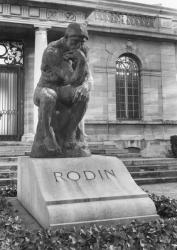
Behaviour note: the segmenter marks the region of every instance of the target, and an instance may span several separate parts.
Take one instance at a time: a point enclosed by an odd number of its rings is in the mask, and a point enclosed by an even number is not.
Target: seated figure
[[[76,23],[72,23],[66,28],[65,36],[58,40],[49,44],[43,53],[41,69],[41,76],[34,94],[34,102],[38,107],[39,113],[37,129],[31,152],[31,157],[78,157],[89,156],[90,152],[87,146],[84,135],[82,120],[87,108],[87,106],[89,99],[89,95],[93,81],[89,67],[87,57],[87,48],[84,43],[88,38],[86,27]]]

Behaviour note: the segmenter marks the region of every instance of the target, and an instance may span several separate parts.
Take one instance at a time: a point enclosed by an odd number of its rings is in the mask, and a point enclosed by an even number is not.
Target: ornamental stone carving
[[[85,20],[85,13],[81,11],[75,11],[58,9],[46,8],[45,7],[41,8],[36,6],[20,5],[10,4],[0,4],[0,14],[4,16],[21,17],[24,19],[35,19],[49,21],[62,22],[60,21],[77,22],[84,22]]]
[[[138,15],[131,14],[127,13],[111,12],[107,11],[97,10],[94,13],[94,17],[95,21],[100,21],[109,23],[125,25],[138,26],[142,26],[152,28],[156,27],[155,26],[155,17],[150,16]]]

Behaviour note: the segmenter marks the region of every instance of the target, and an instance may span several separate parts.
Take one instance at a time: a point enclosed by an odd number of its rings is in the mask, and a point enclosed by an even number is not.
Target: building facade
[[[153,157],[169,156],[170,144],[170,136],[177,134],[177,10],[166,8],[159,6],[147,5],[116,0],[109,1],[105,0],[68,1],[60,0],[51,1],[33,0],[26,1],[14,0],[0,0],[0,28],[1,32],[0,41],[0,143],[7,141],[13,141],[27,143],[33,141],[37,119],[37,109],[33,103],[33,93],[40,75],[40,66],[42,54],[48,43],[63,37],[66,26],[71,22],[86,23],[89,31],[89,60],[94,80],[94,84],[88,109],[85,118],[86,131],[91,142],[114,143],[119,150],[130,152],[140,152],[142,156]]]

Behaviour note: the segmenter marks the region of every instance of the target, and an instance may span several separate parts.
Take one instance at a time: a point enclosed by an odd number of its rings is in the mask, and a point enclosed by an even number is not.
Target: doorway
[[[23,133],[23,86],[22,82],[23,72],[22,48],[22,44],[14,42],[0,42],[0,140],[7,141],[16,140],[20,140]]]

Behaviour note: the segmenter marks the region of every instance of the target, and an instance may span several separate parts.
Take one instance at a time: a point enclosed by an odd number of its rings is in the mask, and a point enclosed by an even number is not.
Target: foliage
[[[148,222],[143,222],[133,221],[126,225],[104,226],[100,225],[87,226],[69,229],[67,228],[60,228],[53,230],[36,230],[30,231],[24,227],[19,218],[15,213],[11,205],[7,201],[5,195],[10,196],[16,196],[16,186],[8,186],[0,189],[0,249],[7,250],[90,250],[88,249],[97,250],[170,250],[177,249],[177,201],[163,196],[158,196],[154,194],[149,194],[155,203],[158,212],[161,217],[159,220]]]
[[[173,199],[170,198],[163,195],[162,196],[158,196],[154,194],[149,194],[149,196],[153,201],[156,207],[158,215],[161,217],[166,218],[177,217],[177,200]]]
[[[16,197],[17,195],[17,186],[14,184],[10,185],[8,185],[0,187],[0,196],[11,197]]]
[[[160,196],[153,194],[148,193],[149,197],[152,199],[155,204],[157,211],[158,215],[163,218],[166,218],[177,217],[177,200],[164,196],[165,195]],[[17,187],[14,183],[13,185],[9,185],[2,187],[0,187],[0,196],[12,197],[16,197],[17,193]],[[147,190],[146,192],[148,192]]]

